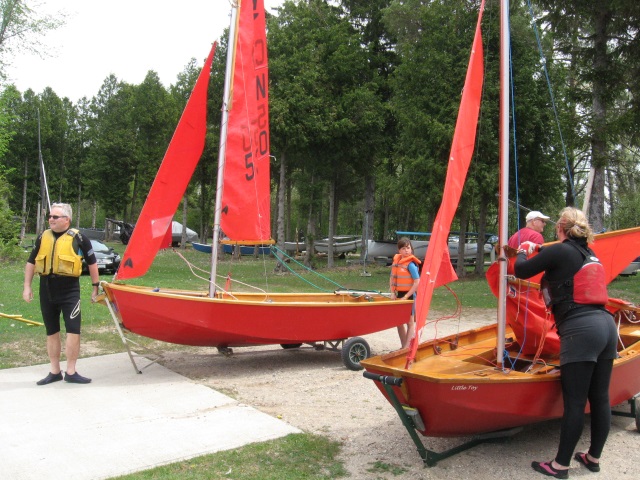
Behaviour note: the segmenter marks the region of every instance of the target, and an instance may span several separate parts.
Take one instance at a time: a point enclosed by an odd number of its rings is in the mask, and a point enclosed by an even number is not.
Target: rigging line
[[[527,4],[529,8],[529,12],[531,17],[531,23],[533,27],[537,42],[540,59],[547,83],[548,88],[558,131],[560,138],[567,171],[567,175],[568,175],[573,197],[575,198],[576,194],[574,186],[574,182],[572,176],[565,144],[559,119],[554,96],[548,72],[546,58],[543,52],[539,35],[539,33],[531,3],[531,0],[527,0]]]
[[[518,163],[517,148],[516,125],[515,94],[515,89],[513,75],[513,70],[512,47],[510,41],[509,46],[509,63],[510,93],[513,135],[513,150],[515,185],[515,190],[516,204],[520,204],[518,184],[519,186]],[[519,209],[516,209],[517,226],[520,226],[520,213]],[[509,33],[511,30],[509,27]],[[507,199],[508,197],[508,191],[507,193]]]
[[[336,282],[325,276],[317,272],[303,264],[299,262],[285,252],[274,245],[272,245],[271,248],[275,253],[280,253],[285,257],[292,261],[304,269],[335,285],[340,289],[345,290],[349,290]],[[332,290],[327,290],[320,287],[316,285],[304,278],[296,272],[288,265],[277,255],[273,256],[286,268],[292,273],[315,288],[327,292],[332,292]]]
[[[185,258],[180,252],[175,249],[172,249],[187,265],[194,276],[210,284],[212,284],[220,291],[222,291],[229,295],[234,296],[229,292],[227,292],[223,289],[214,281],[209,278],[202,277],[193,270],[197,270],[207,274],[211,273],[195,265]],[[216,274],[217,277],[226,279],[229,278],[233,282],[245,286],[249,288],[254,289],[268,297],[267,291],[253,285],[237,280],[226,275]]]

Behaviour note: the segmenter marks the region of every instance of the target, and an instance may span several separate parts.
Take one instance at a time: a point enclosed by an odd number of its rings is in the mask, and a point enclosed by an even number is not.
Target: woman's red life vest
[[[391,270],[391,278],[392,290],[405,292],[410,290],[413,285],[414,281],[408,269],[409,264],[413,262],[418,266],[421,265],[421,261],[415,256],[411,255],[404,257],[400,254],[396,254],[393,259]]]
[[[568,308],[573,308],[579,305],[605,305],[608,301],[608,296],[606,278],[606,272],[603,266],[591,250],[586,250],[582,247],[574,242],[566,242],[578,249],[584,258],[583,263],[579,271],[575,273],[572,279],[559,282],[549,282],[543,277],[541,284],[541,290],[547,306],[555,305],[566,302],[573,305]]]

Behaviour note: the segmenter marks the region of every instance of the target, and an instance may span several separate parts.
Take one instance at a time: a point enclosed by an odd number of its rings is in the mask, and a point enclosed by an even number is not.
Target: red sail
[[[416,334],[412,340],[407,357],[407,369],[415,357],[419,342],[420,333],[426,322],[434,289],[457,279],[449,259],[448,242],[450,227],[457,209],[474,149],[484,74],[481,23],[484,4],[483,0],[480,9],[468,68],[449,159],[442,202],[435,221],[422,270],[416,301]]]
[[[263,0],[243,1],[240,7],[236,53],[234,64],[232,98],[229,107],[228,128],[224,172],[224,182],[222,200],[221,228],[224,234],[232,240],[257,242],[270,239],[270,175],[269,162],[270,158],[268,100],[268,68],[264,5]]]
[[[143,275],[147,272],[167,233],[171,228],[173,217],[184,194],[204,148],[205,143],[207,95],[211,66],[216,46],[215,42],[195,85],[163,160],[136,224],[116,276],[117,279],[135,278]]]

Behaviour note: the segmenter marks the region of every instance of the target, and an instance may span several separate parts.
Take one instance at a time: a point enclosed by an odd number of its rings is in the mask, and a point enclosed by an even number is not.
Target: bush
[[[0,239],[0,262],[12,262],[23,261],[26,259],[24,249],[20,247],[17,240],[4,241],[3,239]]]

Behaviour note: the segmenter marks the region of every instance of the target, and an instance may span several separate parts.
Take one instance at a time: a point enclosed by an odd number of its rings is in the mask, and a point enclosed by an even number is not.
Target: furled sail
[[[233,76],[232,99],[228,107],[229,111],[220,225],[224,234],[232,240],[240,242],[256,242],[270,240],[270,155],[268,101],[268,72],[265,18],[263,0],[256,0],[241,5],[239,19]]]
[[[116,276],[117,279],[126,279],[139,277],[147,272],[167,233],[171,228],[173,217],[184,194],[204,148],[206,129],[207,94],[212,61],[215,53],[216,43],[214,43],[195,85],[163,160],[136,224]]]
[[[412,340],[407,358],[407,369],[415,357],[419,343],[420,333],[426,323],[434,288],[458,279],[451,265],[448,252],[448,238],[451,224],[456,212],[474,149],[484,74],[483,48],[482,44],[481,23],[484,4],[483,0],[480,9],[473,44],[450,154],[442,202],[435,221],[422,270],[416,301],[416,334]]]

